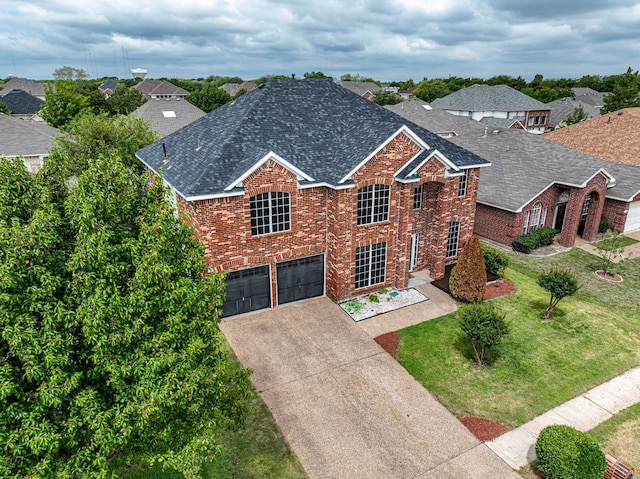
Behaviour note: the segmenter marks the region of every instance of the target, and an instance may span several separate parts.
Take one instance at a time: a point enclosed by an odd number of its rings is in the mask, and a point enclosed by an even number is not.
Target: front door
[[[561,203],[556,206],[556,216],[555,220],[554,227],[558,232],[562,231],[564,221],[567,205],[567,203]]]
[[[582,236],[583,235],[588,215],[591,199],[591,195],[588,195],[585,199],[583,206],[580,220],[578,228],[578,235]]]

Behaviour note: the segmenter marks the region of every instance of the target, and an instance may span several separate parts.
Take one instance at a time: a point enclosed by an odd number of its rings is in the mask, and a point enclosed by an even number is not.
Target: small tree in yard
[[[621,245],[621,231],[617,228],[612,231],[605,232],[603,239],[599,242],[595,244],[596,247],[599,251],[599,256],[601,260],[601,269],[605,275],[612,275],[610,270],[613,263],[616,259],[622,258],[624,250],[624,246]]]
[[[579,288],[578,280],[574,274],[568,271],[559,269],[552,269],[541,274],[538,280],[538,284],[550,293],[550,302],[544,313],[544,318],[549,319],[550,315],[553,310],[562,299],[566,297],[571,296],[577,292]]]
[[[508,327],[503,315],[496,311],[495,306],[491,306],[487,304],[476,304],[464,307],[459,310],[459,316],[460,326],[462,330],[469,338],[473,348],[475,359],[480,366],[484,366],[488,354],[491,348],[499,344],[503,336],[508,334]]]
[[[454,298],[469,303],[477,303],[483,300],[486,287],[487,278],[483,252],[478,238],[475,234],[466,244],[455,266],[453,267],[449,281],[449,289]]]

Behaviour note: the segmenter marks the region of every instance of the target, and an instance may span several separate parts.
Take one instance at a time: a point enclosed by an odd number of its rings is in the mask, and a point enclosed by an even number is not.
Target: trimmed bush
[[[571,272],[563,269],[552,268],[541,274],[538,279],[538,284],[550,293],[550,302],[544,313],[544,318],[549,319],[550,315],[553,310],[562,299],[566,297],[571,296],[577,292],[580,287],[577,277]]]
[[[482,249],[478,237],[474,234],[466,243],[456,265],[452,269],[449,281],[449,288],[453,297],[461,301],[472,303],[476,303],[483,300],[486,287],[487,277]]]
[[[462,330],[467,336],[471,342],[477,363],[481,366],[485,364],[487,355],[492,347],[500,343],[502,337],[508,333],[508,327],[505,321],[504,316],[496,311],[495,306],[491,306],[486,303],[466,306],[459,309],[459,323]]]
[[[602,479],[607,468],[605,455],[597,443],[587,434],[571,427],[564,425],[550,425],[541,431],[536,442],[535,449],[538,461],[538,468],[546,479]]]
[[[510,265],[510,257],[504,252],[485,244],[481,245],[485,263],[486,271],[503,277],[504,270]]]
[[[610,228],[610,221],[607,219],[601,219],[599,223],[598,232],[601,233],[606,233]]]
[[[513,241],[512,246],[513,250],[519,252],[527,254],[538,247],[539,247],[539,243],[537,238],[530,234],[525,234],[518,237]]]
[[[540,246],[546,246],[552,244],[557,233],[556,229],[550,227],[544,226],[534,230],[534,231],[530,233],[536,237]]]

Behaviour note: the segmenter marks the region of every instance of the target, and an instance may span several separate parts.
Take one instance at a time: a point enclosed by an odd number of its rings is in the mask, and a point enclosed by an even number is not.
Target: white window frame
[[[542,210],[542,203],[537,201],[531,211],[529,226],[527,231],[530,232],[536,229],[540,226],[540,221]]]
[[[359,289],[371,286],[377,284],[383,284],[386,280],[387,243],[383,242],[356,248],[355,275],[355,288]]]
[[[358,190],[357,221],[357,225],[362,225],[387,221],[389,217],[390,201],[391,189],[389,185],[380,184],[376,184],[363,187]]]
[[[460,176],[460,180],[458,192],[458,196],[461,197],[466,195],[468,182],[468,170],[464,170],[463,174],[464,175]]]
[[[411,241],[410,262],[410,266],[409,271],[413,271],[417,265],[418,251],[419,237],[419,233],[413,233],[411,237]]]
[[[460,230],[460,222],[454,221],[449,223],[449,230],[447,240],[446,254],[446,258],[454,257],[458,255],[459,246]]]
[[[251,236],[257,236],[291,230],[291,205],[290,192],[275,191],[258,194],[250,198]]]
[[[420,186],[415,187],[413,191],[413,208],[414,210],[421,209],[422,207],[423,195],[423,185],[418,185]]]
[[[528,210],[524,212],[524,218],[522,230],[522,234],[526,234],[527,232],[528,225],[530,214],[531,213],[530,210]]]

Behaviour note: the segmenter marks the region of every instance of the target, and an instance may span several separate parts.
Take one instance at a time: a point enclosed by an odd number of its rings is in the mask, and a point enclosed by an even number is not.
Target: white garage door
[[[624,232],[634,231],[640,229],[640,201],[630,203],[626,221],[624,229]]]

